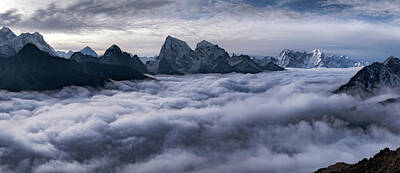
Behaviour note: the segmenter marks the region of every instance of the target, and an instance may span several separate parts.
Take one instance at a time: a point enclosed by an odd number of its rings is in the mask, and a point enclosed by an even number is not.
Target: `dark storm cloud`
[[[22,15],[18,13],[19,12],[15,9],[11,9],[3,13],[0,13],[0,25],[4,26],[8,26],[12,25],[21,21]]]
[[[356,73],[357,69],[321,69],[303,70],[299,69],[272,73],[248,74],[168,76],[158,76],[158,81],[132,82],[128,81],[109,84],[105,90],[97,90],[79,87],[68,87],[59,91],[12,93],[1,91],[0,106],[0,172],[25,172],[30,171],[35,173],[60,172],[138,172],[142,173],[171,172],[189,172],[194,173],[211,172],[286,172],[307,173],[339,161],[354,162],[364,157],[368,157],[385,147],[394,147],[400,144],[400,123],[397,113],[400,108],[398,104],[388,105],[375,104],[380,100],[391,95],[364,101],[347,95],[332,95],[332,91]]]
[[[70,31],[84,29],[97,29],[101,28],[110,29],[123,29],[129,24],[129,20],[135,20],[136,17],[141,17],[145,15],[153,15],[155,9],[172,4],[173,2],[169,0],[148,0],[144,1],[140,0],[120,0],[116,1],[102,0],[83,0],[81,1],[76,1],[63,7],[59,6],[57,3],[52,3],[43,9],[38,9],[20,24],[21,25],[27,28],[33,28],[43,30],[53,30]]]

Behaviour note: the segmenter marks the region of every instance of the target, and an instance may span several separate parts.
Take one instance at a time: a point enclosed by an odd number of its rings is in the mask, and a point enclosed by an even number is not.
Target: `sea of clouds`
[[[337,95],[331,93],[351,78],[360,68],[347,69],[290,69],[286,71],[255,74],[246,74],[166,76],[156,76],[157,80],[116,82],[108,84],[105,89],[98,89],[79,87],[69,87],[56,91],[14,93],[0,90],[0,172],[31,172],[35,173],[58,172],[93,172],[150,173],[163,172],[172,173],[181,172],[198,173],[243,172],[256,173],[261,172],[278,173],[285,172],[308,173],[340,161],[354,163],[365,157],[369,157],[386,147],[394,149],[400,146],[400,104],[379,104],[379,102],[396,95],[389,94],[365,100],[343,94]]]

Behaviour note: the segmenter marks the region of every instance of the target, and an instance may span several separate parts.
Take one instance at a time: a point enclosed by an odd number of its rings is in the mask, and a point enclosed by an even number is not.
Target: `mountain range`
[[[158,74],[174,74],[197,73],[230,73],[234,72],[241,73],[258,73],[264,71],[280,71],[285,69],[275,64],[269,64],[266,66],[259,65],[248,56],[244,55],[231,57],[223,48],[204,40],[198,43],[195,50],[191,49],[186,42],[170,36],[168,36],[165,41],[158,57],[155,61],[150,61],[146,63],[147,67],[151,73]]]
[[[246,55],[231,55],[220,46],[204,40],[198,43],[195,49],[191,49],[187,43],[171,36],[167,37],[157,57],[150,59],[144,64],[137,55],[132,55],[121,50],[117,45],[113,45],[105,51],[104,55],[100,56],[91,48],[87,46],[78,52],[55,52],[53,48],[44,41],[43,37],[37,32],[33,34],[26,33],[16,36],[9,28],[3,27],[0,31],[0,57],[8,57],[1,59],[0,64],[4,76],[9,82],[0,84],[0,89],[19,90],[35,90],[60,88],[55,86],[82,85],[86,83],[67,75],[66,80],[53,86],[45,87],[44,83],[49,82],[45,77],[56,76],[60,69],[44,68],[43,64],[65,64],[57,67],[73,74],[82,73],[89,79],[86,81],[95,81],[93,77],[101,77],[100,81],[127,79],[146,79],[145,73],[175,75],[195,73],[257,73],[265,71],[283,71],[284,67],[293,68],[316,68],[320,67],[339,68],[361,66],[361,63],[344,56],[329,56],[317,49],[311,52],[304,52],[284,49],[278,57],[266,57],[262,59],[256,59]],[[390,57],[383,63],[374,63],[361,69],[349,82],[338,89],[335,93],[343,93],[367,95],[375,93],[385,87],[396,88],[400,86],[400,60],[394,57]],[[122,68],[119,72],[125,71],[132,76],[122,76],[115,71],[116,67]],[[16,70],[22,66],[27,67],[25,72]],[[100,76],[95,73],[96,69],[101,69]],[[31,81],[32,87],[22,80]],[[87,86],[98,86],[88,82]],[[13,75],[6,76],[5,72],[9,72]],[[49,74],[42,70],[49,69]],[[39,74],[46,75],[39,78]],[[39,60],[44,62],[37,62],[33,60]],[[66,75],[64,72],[58,75]]]
[[[5,89],[11,91],[36,90],[44,90],[59,89],[65,86],[75,85],[78,86],[85,86],[100,87],[105,85],[105,83],[111,80],[129,80],[146,79],[150,78],[132,68],[125,66],[85,62],[79,63],[75,61],[50,55],[49,53],[42,51],[39,48],[32,44],[28,43],[16,55],[9,57],[4,57],[0,59],[0,76],[2,79],[0,82],[0,89]]]
[[[346,56],[330,55],[325,54],[319,49],[314,50],[310,52],[290,50],[291,49],[284,49],[279,55],[278,57],[266,57],[262,59],[258,59],[259,63],[273,62],[284,68],[317,68],[321,67],[330,68],[339,68],[360,67],[368,64],[368,62],[363,62],[359,60],[352,59]]]
[[[132,56],[128,53],[127,52],[123,52],[117,45],[114,45],[107,49],[103,56],[99,57],[92,56],[81,52],[77,52],[72,55],[70,59],[80,63],[97,63],[111,65],[126,66],[132,68],[141,73],[148,73],[148,71],[146,67],[142,62],[137,55]]]

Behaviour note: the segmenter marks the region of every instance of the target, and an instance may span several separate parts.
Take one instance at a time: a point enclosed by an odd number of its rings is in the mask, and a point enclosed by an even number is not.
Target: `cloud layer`
[[[365,101],[346,95],[334,95],[330,92],[347,81],[359,69],[313,69],[311,70],[298,70],[250,75],[243,74],[171,76],[157,76],[158,81],[124,82],[111,83],[103,90],[78,87],[69,87],[59,91],[13,93],[1,91],[0,104],[0,172],[176,172],[300,172],[311,172],[339,161],[353,163],[365,157],[371,156],[384,147],[397,148],[400,144],[400,123],[397,113],[400,108],[400,104],[382,105],[375,103],[392,95],[386,95]]]

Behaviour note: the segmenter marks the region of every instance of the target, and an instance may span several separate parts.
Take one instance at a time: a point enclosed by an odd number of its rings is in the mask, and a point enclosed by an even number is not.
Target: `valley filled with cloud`
[[[154,76],[158,80],[138,81],[126,81],[109,83],[104,89],[77,87],[67,87],[61,90],[37,92],[23,92],[15,93],[0,90],[0,172],[122,172],[189,172],[193,173],[218,172],[296,172],[301,173],[312,172],[340,161],[354,163],[365,157],[370,157],[384,147],[394,148],[400,144],[400,121],[397,113],[400,109],[399,104],[382,104],[378,102],[399,95],[387,94],[365,100],[344,94],[331,93],[351,78],[361,68],[335,69],[317,68],[319,69],[291,69],[280,72],[268,72],[256,74],[197,74],[181,76]]]

